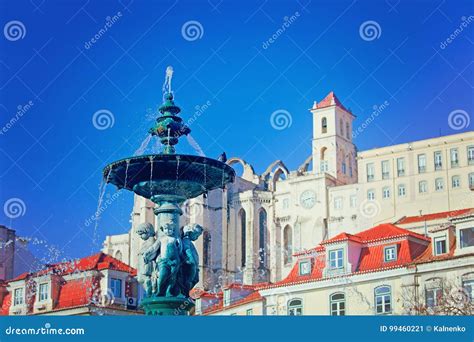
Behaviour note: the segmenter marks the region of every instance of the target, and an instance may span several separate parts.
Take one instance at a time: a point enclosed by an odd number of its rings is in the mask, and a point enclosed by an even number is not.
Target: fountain
[[[193,243],[203,232],[203,228],[196,224],[186,226],[181,229],[179,225],[179,217],[182,213],[180,207],[185,200],[202,195],[213,189],[224,188],[226,184],[234,181],[235,173],[231,167],[220,161],[202,156],[176,154],[175,147],[181,136],[188,135],[191,131],[178,115],[181,110],[175,105],[171,84],[173,69],[168,66],[163,88],[164,102],[159,108],[161,115],[157,118],[155,127],[148,130],[152,137],[158,137],[164,147],[162,153],[131,157],[116,161],[106,166],[103,171],[103,177],[106,183],[114,184],[119,189],[126,189],[150,200],[156,204],[154,212],[157,217],[157,230],[150,223],[138,225],[135,231],[143,241],[142,247],[139,252],[138,281],[144,286],[146,294],[141,304],[147,315],[188,315],[194,303],[189,297],[189,292],[199,280],[198,255]]]

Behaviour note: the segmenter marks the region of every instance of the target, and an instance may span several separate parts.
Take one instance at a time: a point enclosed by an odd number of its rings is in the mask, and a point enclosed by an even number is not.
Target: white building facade
[[[240,164],[244,172],[224,190],[214,190],[205,198],[201,197],[187,201],[183,206],[182,224],[199,223],[206,229],[203,235],[196,243],[201,260],[201,282],[198,287],[208,290],[219,290],[231,283],[255,284],[263,282],[277,282],[287,277],[295,262],[294,254],[310,249],[342,232],[355,234],[381,223],[394,223],[405,217],[474,207],[472,192],[474,188],[474,131],[359,152],[353,142],[352,125],[355,116],[332,93],[309,110],[313,118],[312,152],[297,170],[290,171],[281,160],[274,161],[261,175],[256,174],[252,166],[241,158],[231,158],[226,162],[231,166]],[[105,239],[103,251],[135,267],[140,242],[133,230],[141,222],[156,223],[152,203],[135,195],[131,230],[128,234],[109,236]]]

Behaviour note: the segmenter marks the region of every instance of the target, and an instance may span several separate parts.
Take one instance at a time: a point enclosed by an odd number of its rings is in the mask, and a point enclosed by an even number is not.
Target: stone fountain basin
[[[166,200],[183,200],[193,198],[213,189],[222,188],[228,183],[235,180],[235,171],[229,165],[214,159],[199,156],[175,154],[154,154],[128,158],[116,161],[106,166],[103,171],[103,177],[106,183],[110,183],[116,185],[118,189],[126,189],[132,191],[141,196],[150,199],[155,202]]]

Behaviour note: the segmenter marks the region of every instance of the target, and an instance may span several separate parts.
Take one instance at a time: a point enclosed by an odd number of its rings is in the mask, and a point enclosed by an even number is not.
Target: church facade
[[[359,152],[353,141],[353,115],[331,91],[320,103],[315,102],[310,110],[313,120],[312,152],[297,170],[289,170],[281,160],[275,161],[259,176],[250,164],[239,158],[231,158],[226,162],[232,166],[240,164],[243,173],[223,190],[214,190],[208,194],[183,203],[182,225],[195,222],[205,228],[204,234],[196,243],[200,257],[201,280],[197,287],[210,291],[219,291],[228,284],[239,283],[249,286],[260,283],[275,283],[287,277],[294,266],[298,254],[311,249],[343,232],[356,234],[383,223],[397,223],[406,218],[473,207],[472,191],[474,187],[474,131],[468,132]],[[150,222],[156,226],[153,203],[135,195],[130,233],[105,237],[103,251],[136,268],[140,241],[134,230],[139,223]],[[425,234],[426,225],[421,224],[409,228],[417,234]]]

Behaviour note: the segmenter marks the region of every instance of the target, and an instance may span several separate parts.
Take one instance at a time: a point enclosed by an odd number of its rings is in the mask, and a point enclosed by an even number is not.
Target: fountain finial
[[[157,118],[157,124],[152,128],[149,131],[151,135],[160,137],[160,141],[164,146],[163,154],[174,154],[175,150],[174,145],[178,144],[179,138],[183,135],[187,135],[191,131],[188,126],[184,124],[182,119],[178,115],[181,110],[174,102],[174,97],[171,88],[171,82],[173,74],[173,68],[168,65],[165,75],[165,81],[163,85],[163,104],[159,107],[159,111],[162,115]]]

